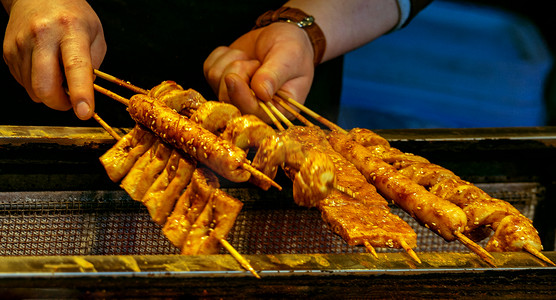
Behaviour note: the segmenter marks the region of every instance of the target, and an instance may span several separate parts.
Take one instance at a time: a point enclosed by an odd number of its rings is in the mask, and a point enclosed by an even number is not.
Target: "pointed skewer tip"
[[[240,264],[243,267],[253,274],[256,278],[261,279],[260,275],[256,272],[247,260],[238,252],[237,251],[228,241],[224,239],[220,239],[220,243],[226,248],[226,250],[230,252],[230,253]]]
[[[469,249],[479,256],[485,262],[492,267],[496,267],[496,266],[493,261],[494,257],[483,248],[482,247],[471,240],[462,233],[460,232],[454,232],[453,234],[456,236],[458,240],[462,243]]]
[[[369,252],[376,258],[378,258],[378,256],[376,251],[368,241],[366,241],[365,240],[364,245]]]
[[[538,250],[534,248],[528,244],[526,244],[523,249],[524,250],[534,256],[550,265],[555,266],[556,266],[556,264]]]
[[[422,263],[421,261],[413,249],[410,247],[409,246],[405,240],[401,240],[400,243],[400,244],[412,259],[416,261],[416,262],[420,264]]]

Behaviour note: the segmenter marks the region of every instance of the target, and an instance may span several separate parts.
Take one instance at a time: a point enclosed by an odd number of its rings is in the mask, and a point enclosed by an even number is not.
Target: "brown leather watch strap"
[[[255,29],[258,28],[264,27],[276,22],[288,22],[296,25],[306,31],[312,44],[314,52],[314,57],[313,61],[315,66],[321,62],[326,48],[326,39],[320,27],[316,23],[313,17],[299,9],[287,7],[282,7],[277,10],[272,11],[268,11],[259,17],[256,21]]]

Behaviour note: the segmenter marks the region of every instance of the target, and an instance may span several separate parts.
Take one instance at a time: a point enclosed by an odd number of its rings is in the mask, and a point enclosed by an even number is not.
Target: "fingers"
[[[256,115],[262,119],[266,122],[270,121],[258,103],[260,100],[256,98],[251,89],[249,85],[247,80],[238,74],[230,73],[225,78],[225,84],[227,88],[228,94],[230,98],[230,102],[240,109],[244,114],[252,114]]]
[[[314,75],[314,66],[312,60],[312,47],[308,39],[303,31],[288,24],[276,24],[283,27],[277,30],[288,30],[288,38],[284,40],[265,42],[272,45],[263,54],[263,62],[261,66],[252,77],[251,86],[256,95],[261,99],[269,102],[279,89],[289,92],[296,99],[304,101],[309,91]],[[287,35],[284,32],[282,36]],[[261,44],[265,43],[264,39]]]
[[[225,87],[224,81],[223,81],[226,74],[226,69],[235,62],[249,60],[249,58],[245,52],[237,49],[233,49],[229,47],[222,46],[215,49],[206,59],[203,66],[204,75],[214,92],[218,95],[220,100],[225,101],[230,99],[220,99],[220,89]]]
[[[49,107],[59,110],[67,110],[73,107],[76,114],[80,119],[89,119],[94,113],[93,67],[99,67],[106,52],[106,45],[100,21],[90,6],[84,1],[53,2],[41,0],[36,2],[30,1],[20,1],[12,7],[4,41],[4,58],[13,76],[27,91],[33,101],[43,103]]]
[[[69,94],[69,99],[77,117],[83,120],[89,119],[93,115],[94,111],[93,69],[90,52],[89,42],[84,42],[83,39],[88,40],[85,35],[74,39],[69,39],[62,42],[60,48]]]
[[[30,96],[36,102],[41,102],[50,108],[63,111],[68,110],[72,107],[68,96],[63,89],[62,85],[64,80],[62,72],[60,68],[60,63],[58,59],[59,53],[57,46],[48,44],[48,47],[35,47],[31,57],[31,66],[26,67],[22,70],[30,70],[30,74],[25,75],[30,79],[26,80],[30,86],[27,90]]]

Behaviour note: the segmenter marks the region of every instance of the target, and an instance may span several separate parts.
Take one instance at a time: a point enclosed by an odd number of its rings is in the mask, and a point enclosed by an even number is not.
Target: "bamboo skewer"
[[[316,126],[313,124],[298,112],[295,110],[289,105],[281,98],[274,95],[273,100],[275,101],[290,113],[298,120],[302,122],[305,126],[312,127]]]
[[[372,245],[367,241],[364,241],[364,245],[369,252],[376,258],[378,258],[377,252],[376,251]]]
[[[129,100],[109,90],[97,85],[98,84],[95,84],[93,85],[95,90],[111,98],[125,105],[125,106],[129,106]]]
[[[108,74],[96,69],[93,70],[94,75],[96,75],[101,78],[124,87],[134,92],[141,94],[148,94],[148,90],[143,89],[134,85],[127,81],[120,79]]]
[[[461,232],[456,232],[452,233],[457,237],[457,239],[469,249],[471,250],[476,254],[484,261],[492,267],[496,267],[496,266],[493,261],[494,257],[483,248],[482,247],[471,240]]]
[[[259,275],[253,268],[247,260],[226,240],[224,239],[220,239],[221,244],[227,249],[230,253],[240,264],[243,267],[253,274],[256,278],[261,279]]]
[[[539,251],[528,244],[525,244],[523,249],[527,252],[538,258],[543,261],[553,266],[556,266],[556,264],[553,262],[547,257]]]
[[[279,97],[280,97],[289,103],[293,105],[313,118],[317,120],[332,130],[336,130],[343,133],[347,133],[346,131],[337,125],[323,117],[314,112],[288,96],[285,92],[279,90],[277,93]]]
[[[418,263],[420,264],[422,263],[421,261],[413,249],[409,247],[405,240],[400,240],[402,241],[399,241],[403,249],[407,252],[410,257]]]
[[[289,119],[282,114],[271,102],[268,102],[267,104],[270,108],[273,113],[284,123],[285,123],[288,128],[290,128],[294,126]]]
[[[262,101],[258,101],[259,106],[262,108],[269,117],[273,123],[280,131],[284,131],[285,129],[270,110],[268,106]]]
[[[94,113],[93,117],[112,137],[118,141],[121,140],[121,137],[116,133],[114,129],[110,126],[96,113]]]
[[[278,190],[282,190],[282,187],[273,180],[268,177],[268,176],[257,169],[251,165],[247,163],[243,163],[245,164],[242,164],[242,168],[250,173],[255,178],[261,181],[264,181],[269,183],[273,186],[277,188]]]
[[[259,275],[253,268],[247,260],[225,239],[222,238],[219,240],[222,245],[240,264],[242,266],[254,275],[256,278],[261,279]],[[121,140],[121,138],[115,131],[112,127],[105,122],[95,113],[94,117],[102,126],[109,134],[117,140]]]

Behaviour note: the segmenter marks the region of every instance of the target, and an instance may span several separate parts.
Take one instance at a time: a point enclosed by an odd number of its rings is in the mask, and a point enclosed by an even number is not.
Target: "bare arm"
[[[394,28],[398,22],[400,16],[398,5],[396,0],[350,0],[346,1],[324,0],[319,1],[305,0],[292,0],[283,5],[288,7],[298,8],[315,17],[316,21],[321,28],[327,40],[327,47],[323,59],[325,61],[337,57],[365,44],[379,37]]]

